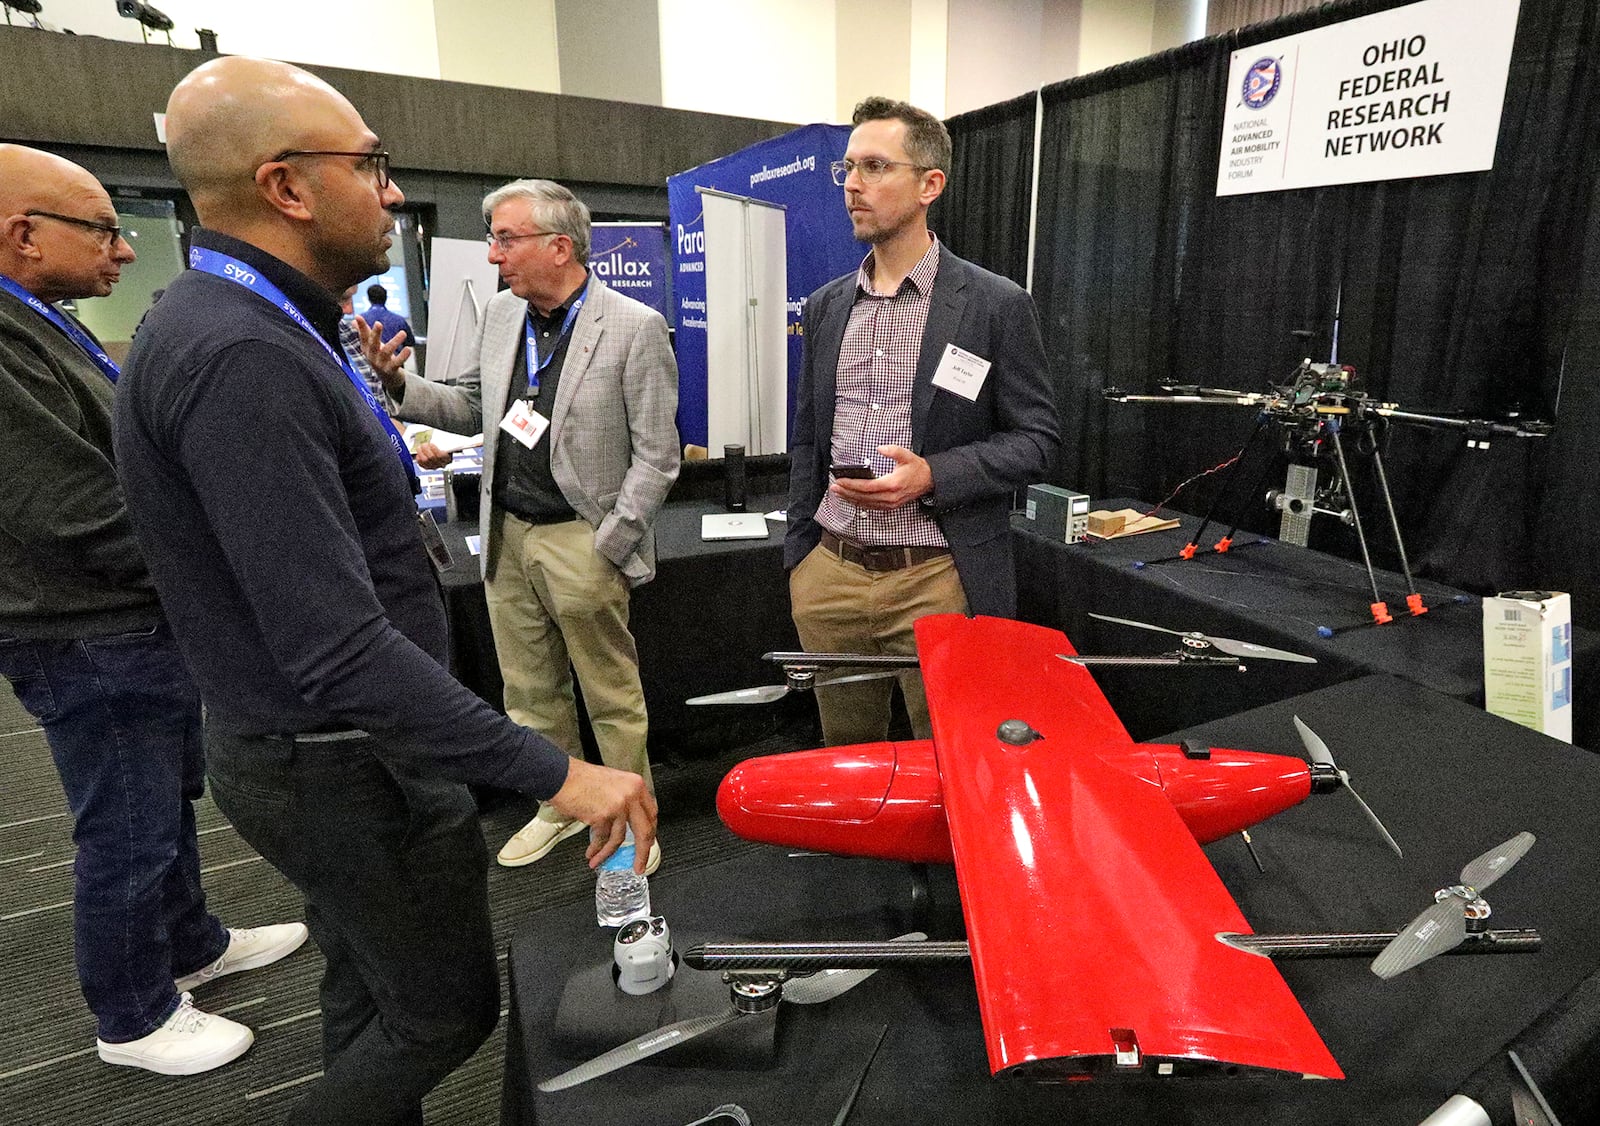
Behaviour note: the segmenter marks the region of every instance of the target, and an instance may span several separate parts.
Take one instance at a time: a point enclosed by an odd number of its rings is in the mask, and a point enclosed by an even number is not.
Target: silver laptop
[[[723,514],[704,514],[701,519],[701,537],[703,541],[742,539],[768,539],[768,525],[763,513],[728,513]]]

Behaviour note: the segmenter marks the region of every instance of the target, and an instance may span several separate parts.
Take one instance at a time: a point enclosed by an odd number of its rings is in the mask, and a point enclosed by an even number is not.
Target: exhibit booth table
[[[1064,630],[1080,654],[1120,654],[1169,652],[1178,639],[1089,618],[1090,611],[1182,630],[1197,630],[1314,656],[1317,665],[1252,661],[1248,673],[1156,673],[1096,668],[1095,677],[1135,738],[1218,717],[1370,673],[1388,673],[1481,708],[1484,701],[1482,599],[1428,580],[1417,582],[1429,612],[1418,618],[1406,612],[1404,578],[1381,570],[1377,580],[1395,620],[1382,626],[1372,625],[1370,581],[1362,564],[1258,535],[1240,533],[1227,554],[1203,553],[1190,560],[1173,560],[1199,527],[1200,518],[1163,509],[1162,516],[1179,518],[1179,528],[1117,539],[1068,544],[1040,536],[1022,516],[1012,518],[1021,620]],[[1600,748],[1600,637],[1592,631],[1574,629],[1575,744]],[[1123,498],[1094,502],[1095,509],[1150,508],[1140,502]],[[1213,525],[1204,541],[1213,544],[1227,529]]]
[[[549,1034],[569,974],[609,958],[609,932],[598,929],[588,902],[545,910],[529,918],[509,945],[511,988],[503,1121],[508,1124],[621,1122],[682,1126],[732,1102],[756,1123],[831,1124],[860,1080],[849,1124],[1058,1122],[1416,1124],[1551,1010],[1562,1006],[1559,1048],[1544,1039],[1535,1076],[1566,1122],[1596,1120],[1584,1060],[1600,1047],[1600,1020],[1571,999],[1593,997],[1600,947],[1593,940],[1600,904],[1591,887],[1600,856],[1600,759],[1403,680],[1372,674],[1178,733],[1212,744],[1302,755],[1291,719],[1297,714],[1323,737],[1407,851],[1403,861],[1387,850],[1347,794],[1317,796],[1253,831],[1265,873],[1259,873],[1237,837],[1208,846],[1207,854],[1256,931],[1396,931],[1476,856],[1525,829],[1539,837],[1531,852],[1488,893],[1497,927],[1538,927],[1545,940],[1540,953],[1436,959],[1388,983],[1376,978],[1365,959],[1282,962],[1281,970],[1348,1079],[1127,1079],[1037,1087],[995,1080],[988,1073],[972,975],[964,965],[885,970],[831,1002],[780,1006],[772,1066],[755,1070],[640,1064],[563,1092],[540,1093],[535,1085],[581,1061],[556,1049]],[[651,882],[655,902],[682,945],[696,940],[886,938],[911,930],[906,868],[882,861],[789,856],[781,849],[739,844],[732,858],[694,869],[670,866]],[[926,929],[934,938],[962,938],[952,876],[934,872],[935,906]],[[660,999],[662,1023],[690,1016],[669,992]],[[1078,942],[1095,942],[1095,919],[1073,920]]]
[[[705,739],[728,719],[727,710],[692,709],[683,704],[688,697],[756,684],[781,682],[781,671],[759,659],[764,652],[800,648],[789,611],[787,577],[782,565],[784,523],[770,520],[766,539],[701,541],[701,515],[725,511],[719,501],[687,500],[665,504],[656,521],[657,576],[631,592],[631,629],[639,648],[641,678],[650,715],[652,740],[662,737]],[[451,671],[495,708],[503,707],[503,690],[477,557],[469,554],[465,537],[478,535],[478,524],[457,521],[441,528],[456,562],[441,577],[450,625]],[[782,508],[784,497],[767,495],[750,498],[749,511],[759,513]],[[745,733],[757,718],[744,712]]]

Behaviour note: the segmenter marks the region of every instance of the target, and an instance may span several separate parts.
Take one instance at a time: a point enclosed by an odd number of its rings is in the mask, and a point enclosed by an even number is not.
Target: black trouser
[[[305,895],[308,925],[328,964],[321,990],[325,1075],[309,1087],[288,1121],[297,1124],[422,1124],[421,1098],[486,1040],[497,1022],[500,993],[487,895],[487,858],[473,800],[463,785],[396,773],[375,757],[379,744],[369,736],[338,740],[231,736],[207,726],[205,751],[214,800],[243,837]]]

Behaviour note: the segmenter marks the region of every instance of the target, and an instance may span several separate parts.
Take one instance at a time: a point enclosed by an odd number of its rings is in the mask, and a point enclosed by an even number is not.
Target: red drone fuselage
[[[938,766],[931,741],[905,741],[811,750],[745,761],[728,774],[717,793],[717,812],[738,837],[786,847],[909,862],[950,863],[954,861]],[[1103,761],[1160,788],[1199,844],[1207,844],[1248,828],[1303,801],[1310,794],[1310,767],[1298,758],[1212,747],[1207,758],[1191,757],[1180,745],[1138,744],[1125,740],[1091,748]]]
[[[917,622],[918,653],[934,728],[932,741],[886,742],[784,754],[746,761],[725,777],[716,800],[720,818],[739,836],[780,846],[899,861],[954,863],[992,1071],[1068,1080],[1106,1073],[1184,1074],[1257,1070],[1341,1078],[1339,1068],[1269,959],[1227,945],[1218,935],[1250,933],[1251,929],[1199,846],[1247,828],[1304,800],[1312,790],[1311,769],[1301,759],[1240,750],[1134,743],[1090,675],[1060,632],[1009,620],[941,614]]]

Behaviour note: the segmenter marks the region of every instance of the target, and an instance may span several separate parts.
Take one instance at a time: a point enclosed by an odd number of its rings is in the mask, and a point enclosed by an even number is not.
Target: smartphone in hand
[[[873,479],[875,475],[869,465],[863,464],[835,464],[830,465],[830,475],[836,478],[867,479]]]

